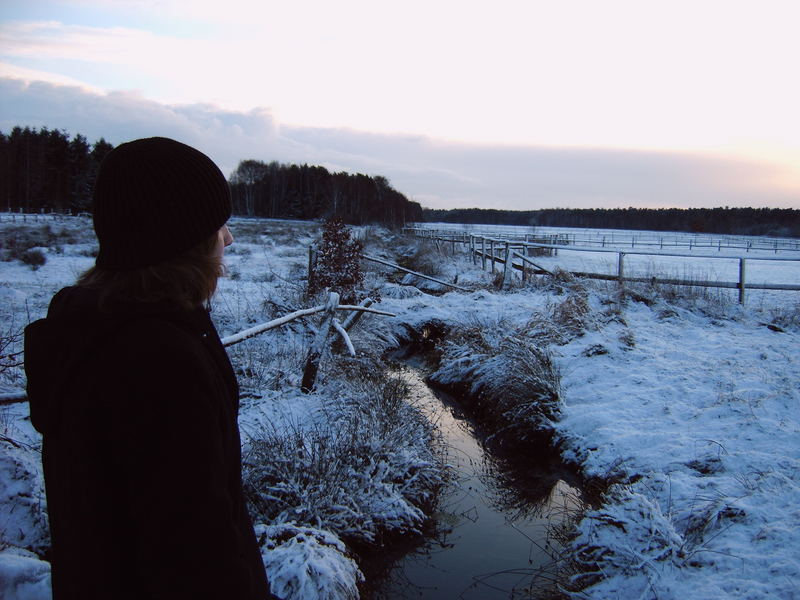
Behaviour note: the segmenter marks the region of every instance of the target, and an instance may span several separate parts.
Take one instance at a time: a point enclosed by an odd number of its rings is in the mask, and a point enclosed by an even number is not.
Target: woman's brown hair
[[[198,307],[208,302],[216,290],[218,277],[223,273],[222,259],[213,254],[218,242],[218,234],[216,231],[212,236],[180,255],[161,263],[131,270],[109,270],[94,266],[82,274],[77,282],[78,286],[94,288],[100,291],[99,305],[103,309],[110,309],[117,304],[130,302],[163,304],[176,308],[190,309]]]

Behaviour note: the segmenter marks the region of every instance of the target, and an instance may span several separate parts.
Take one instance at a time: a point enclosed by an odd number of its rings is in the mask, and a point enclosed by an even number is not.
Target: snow
[[[4,600],[50,600],[52,596],[50,581],[50,565],[32,553],[16,547],[12,546],[0,553],[0,591]]]
[[[345,544],[333,533],[309,527],[299,527],[289,522],[269,527],[260,523],[255,527],[256,535],[265,540],[264,562],[270,577],[272,592],[280,598],[318,598],[322,600],[332,600],[358,597],[357,585],[363,578],[354,560],[348,556]]]
[[[586,474],[629,482],[608,507],[584,520],[576,547],[606,546],[614,549],[606,567],[619,572],[592,591],[592,598],[617,598],[623,585],[636,597],[650,590],[657,598],[766,597],[791,598],[795,593],[800,567],[800,540],[798,502],[800,498],[800,408],[800,381],[798,363],[800,336],[797,331],[776,332],[749,318],[722,320],[673,307],[670,312],[635,304],[623,311],[625,320],[636,339],[633,349],[619,344],[620,325],[605,327],[559,349],[567,409],[558,427],[570,457],[583,465]],[[664,533],[669,557],[652,557],[653,538],[645,531],[619,530],[614,521],[631,522],[627,515],[635,504],[643,516],[637,519]],[[603,344],[609,353],[585,359],[581,354],[587,344]],[[628,580],[625,574],[643,568],[640,578]],[[756,584],[768,576],[769,586]]]
[[[580,465],[586,476],[608,484],[602,503],[585,512],[571,545],[586,572],[566,585],[576,598],[703,599],[707,598],[796,599],[800,577],[800,303],[796,291],[750,292],[743,308],[731,294],[667,294],[644,285],[636,288],[643,301],[618,302],[616,283],[555,281],[541,278],[523,288],[517,277],[510,290],[500,292],[491,285],[495,275],[482,271],[462,252],[424,242],[421,254],[435,264],[434,277],[475,290],[465,293],[420,280],[386,281],[392,269],[366,265],[366,287],[382,299],[376,307],[397,317],[366,315],[350,334],[358,357],[375,357],[431,322],[448,330],[481,330],[488,349],[498,349],[514,333],[548,351],[561,375],[560,421],[550,422],[564,456]],[[312,394],[299,394],[301,369],[318,317],[306,317],[229,348],[244,391],[240,421],[246,454],[266,430],[293,431],[303,443],[311,443],[313,433],[336,423],[355,423],[371,410],[370,384],[342,374],[358,363],[356,359],[323,357],[318,389]],[[314,224],[239,219],[231,224],[237,240],[226,256],[230,276],[222,281],[212,315],[224,337],[317,303],[303,298],[308,245],[319,234]],[[47,541],[35,434],[26,418],[24,405],[0,406],[0,520],[0,595],[9,598],[46,598],[47,566],[36,554]],[[275,593],[297,598],[353,597],[361,575],[338,530],[324,524],[298,521],[286,510],[280,520],[256,523]],[[433,478],[435,458],[426,449],[423,429],[408,431],[408,447],[376,435],[364,436],[376,456],[363,471],[354,471],[364,485],[344,498],[365,513],[363,520],[346,522],[368,534],[384,527],[410,532],[419,521],[424,482],[406,479],[407,488],[392,482],[422,464]],[[84,243],[79,251],[48,252],[48,263],[36,271],[18,263],[0,262],[0,315],[6,323],[13,314],[18,325],[42,316],[52,293],[93,263]],[[418,241],[398,239],[372,229],[363,231],[369,253],[394,263],[417,252]],[[568,332],[560,322],[578,286],[584,288],[587,311]],[[667,257],[640,266],[630,257],[630,269],[683,274],[684,264]],[[725,260],[694,259],[697,278],[733,276],[720,266]],[[765,278],[797,283],[800,263],[781,261]],[[0,392],[13,393],[25,385],[19,368],[0,376]],[[560,251],[556,257],[535,257],[549,266],[571,267],[574,253]],[[475,366],[466,361],[462,371],[455,363],[448,365],[448,377],[474,376]],[[500,367],[480,370],[481,378],[503,373]],[[748,277],[757,282],[757,267],[748,264]],[[302,512],[312,505],[308,496],[298,506]],[[23,442],[17,447],[2,440]]]

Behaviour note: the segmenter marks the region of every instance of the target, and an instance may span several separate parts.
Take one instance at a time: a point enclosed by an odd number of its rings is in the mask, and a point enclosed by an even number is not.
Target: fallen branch
[[[222,338],[222,342],[225,347],[230,346],[285,324],[295,319],[311,315],[325,311],[327,306],[321,305],[305,309],[298,310],[268,322],[257,325],[232,335]],[[349,305],[338,305],[335,310],[359,311],[386,316],[396,316],[395,314],[366,307],[367,306]]]
[[[351,356],[355,357],[356,355],[352,342],[347,332],[338,319],[334,318],[332,324],[335,330],[339,333],[347,348]]]
[[[467,292],[471,291],[466,288],[450,283],[444,281],[400,266],[396,264],[362,254],[361,257],[366,260],[374,262],[400,270],[422,278],[430,280],[443,285],[451,287],[460,291]]]

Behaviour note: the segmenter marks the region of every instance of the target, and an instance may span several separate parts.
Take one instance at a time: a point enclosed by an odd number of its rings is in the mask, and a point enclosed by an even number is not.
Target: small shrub
[[[47,258],[41,249],[35,248],[24,251],[20,257],[21,262],[31,267],[32,270],[36,270],[47,262]]]
[[[14,368],[21,367],[23,363],[23,353],[22,348],[23,330],[14,328],[13,323],[6,328],[0,331],[0,373]]]
[[[364,276],[361,270],[360,263],[363,246],[360,242],[352,238],[342,219],[337,217],[326,221],[317,257],[317,262],[310,277],[309,286],[309,294],[313,294],[326,289],[339,293],[342,303],[354,303],[358,301],[356,288],[363,283]]]

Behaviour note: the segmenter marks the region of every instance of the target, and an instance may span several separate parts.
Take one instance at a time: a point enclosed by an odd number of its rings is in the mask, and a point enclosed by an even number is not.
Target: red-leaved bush
[[[363,247],[360,241],[352,239],[350,233],[341,218],[335,217],[325,222],[321,242],[315,254],[316,259],[310,279],[309,292],[313,294],[325,289],[339,293],[342,303],[354,303],[358,300],[356,288],[362,284],[364,277],[360,265],[360,257]]]

